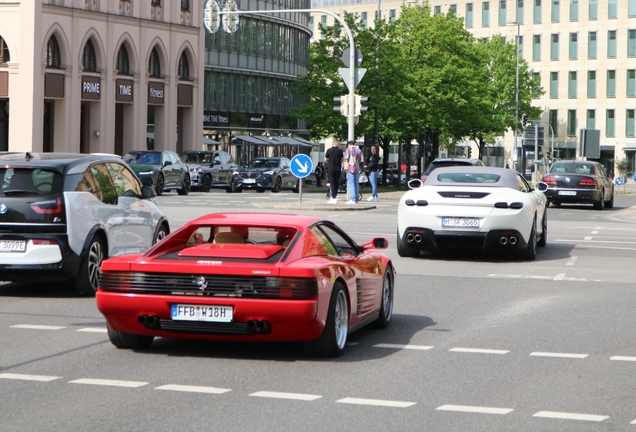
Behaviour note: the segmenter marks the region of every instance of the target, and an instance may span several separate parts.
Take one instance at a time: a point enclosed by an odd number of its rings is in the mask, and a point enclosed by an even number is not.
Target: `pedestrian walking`
[[[346,166],[345,171],[347,171],[347,185],[349,197],[347,204],[356,204],[360,198],[359,189],[360,163],[362,160],[362,151],[356,146],[354,141],[349,141],[348,146],[344,153],[344,163]]]
[[[379,200],[377,192],[377,182],[379,171],[379,156],[377,152],[377,148],[374,144],[371,148],[371,153],[366,163],[366,167],[368,171],[368,177],[372,190],[372,196],[366,200],[368,201],[373,201],[377,202]]]
[[[342,149],[340,149],[340,140],[334,140],[331,148],[326,151],[325,156],[325,162],[327,170],[328,180],[330,187],[330,191],[331,191],[329,203],[332,204],[336,204],[337,202],[338,187],[341,174],[344,155]]]
[[[319,189],[322,185],[322,179],[324,174],[323,163],[319,161],[314,172],[315,182],[316,180],[316,185]]]

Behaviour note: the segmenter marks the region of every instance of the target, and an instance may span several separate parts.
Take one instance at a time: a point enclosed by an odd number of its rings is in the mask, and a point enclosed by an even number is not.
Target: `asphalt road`
[[[388,197],[373,208],[336,206],[324,208],[323,198],[306,195],[300,209],[297,194],[228,194],[215,192],[181,197],[171,193],[157,199],[175,227],[198,215],[218,211],[272,211],[317,213],[342,225],[359,243],[376,236],[386,236],[391,243],[387,252],[398,270],[394,320],[387,330],[362,330],[351,335],[344,357],[324,360],[307,357],[296,344],[228,344],[157,340],[148,351],[118,350],[108,342],[103,320],[91,299],[74,297],[70,289],[43,284],[0,286],[0,395],[0,431],[86,430],[193,431],[334,431],[422,430],[431,431],[626,431],[636,428],[636,395],[632,378],[636,370],[634,267],[636,255],[636,230],[629,207],[636,204],[635,196],[617,196],[615,209],[598,211],[582,206],[550,208],[548,247],[539,249],[537,260],[529,263],[509,256],[475,253],[431,254],[410,260],[398,257],[395,247],[396,202]]]

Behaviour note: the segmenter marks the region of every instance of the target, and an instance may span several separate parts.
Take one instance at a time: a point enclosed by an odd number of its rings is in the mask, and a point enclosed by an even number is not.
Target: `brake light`
[[[556,185],[556,183],[557,183],[555,178],[548,177],[544,177],[543,180],[543,182],[549,185]]]
[[[59,197],[55,200],[42,201],[36,202],[31,204],[32,209],[39,214],[57,214],[62,212],[62,201]]]
[[[33,245],[58,245],[58,242],[54,241],[55,240],[39,239],[35,239],[31,240]]]
[[[580,181],[579,185],[584,186],[593,186],[596,184],[594,179],[590,178],[585,178]]]

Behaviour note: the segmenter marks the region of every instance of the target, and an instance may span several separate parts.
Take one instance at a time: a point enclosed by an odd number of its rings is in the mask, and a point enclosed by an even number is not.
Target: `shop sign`
[[[0,72],[0,97],[8,97],[8,80],[9,76],[8,72]]]
[[[148,103],[152,105],[164,105],[164,83],[160,82],[148,82]]]
[[[100,77],[88,76],[83,76],[81,86],[82,84],[82,100],[100,100],[101,85],[101,81]]]
[[[229,126],[230,119],[229,118],[229,114],[225,113],[224,114],[212,113],[205,113],[203,116],[203,121],[205,126]]]
[[[56,73],[46,73],[45,76],[44,97],[48,99],[63,99],[65,95],[65,89],[64,85],[65,81],[65,75]]]
[[[116,79],[116,102],[133,103],[133,81],[125,79]]]

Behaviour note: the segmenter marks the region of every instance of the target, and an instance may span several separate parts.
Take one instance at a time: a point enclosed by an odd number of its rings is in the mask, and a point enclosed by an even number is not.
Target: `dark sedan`
[[[138,151],[134,150],[127,153],[123,158],[126,163],[132,168],[144,185],[154,187],[157,195],[161,196],[165,191],[174,190],[176,189],[179,195],[186,195],[190,192],[191,181],[188,167],[176,153],[169,151]]]
[[[614,204],[614,184],[601,163],[590,161],[560,161],[553,164],[547,175],[543,178],[543,182],[547,184],[548,188],[544,193],[548,199],[548,203],[558,207],[561,203],[571,204],[593,204],[595,209],[612,208]]]
[[[266,190],[270,190],[275,193],[279,192],[283,189],[290,189],[298,193],[298,179],[291,173],[291,161],[283,157],[255,158],[247,165],[238,169],[233,174],[231,184],[227,191],[230,192],[242,192],[243,189],[254,189],[258,192],[263,192]]]

